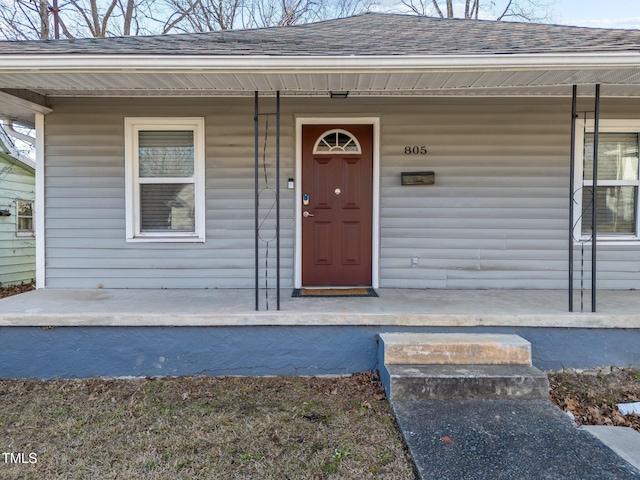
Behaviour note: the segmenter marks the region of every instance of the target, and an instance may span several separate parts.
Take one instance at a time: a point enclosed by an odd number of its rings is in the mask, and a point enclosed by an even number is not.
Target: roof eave
[[[192,72],[253,72],[268,73],[305,72],[313,73],[379,71],[487,71],[507,69],[512,70],[550,70],[562,68],[584,69],[640,67],[640,52],[634,51],[625,52],[512,54],[411,56],[403,55],[380,56],[376,55],[346,56],[267,56],[171,55],[130,55],[38,54],[0,54],[0,72],[47,72],[75,73],[84,72],[158,72],[169,73]]]
[[[26,171],[33,174],[35,171],[35,161],[29,159],[21,158],[17,158],[9,154],[0,151],[0,158],[12,164],[14,164]]]

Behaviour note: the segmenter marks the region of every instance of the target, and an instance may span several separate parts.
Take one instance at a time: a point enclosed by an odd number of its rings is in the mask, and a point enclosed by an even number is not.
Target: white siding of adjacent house
[[[11,217],[0,216],[0,285],[11,285],[32,282],[35,278],[35,238],[31,236],[17,236],[16,231],[16,200],[34,201],[35,182],[34,173],[21,167],[19,163],[12,163],[0,157],[0,210],[9,210]]]
[[[53,113],[46,116],[46,244],[47,286],[66,288],[200,288],[253,287],[254,272],[254,144],[253,99],[208,99],[52,99]],[[381,205],[380,286],[408,288],[565,288],[567,273],[570,99],[306,99],[284,98],[282,102],[282,277],[285,288],[293,285],[294,247],[294,192],[285,188],[287,179],[294,176],[295,116],[356,116],[379,117],[381,126]],[[130,244],[125,240],[124,120],[126,116],[191,116],[206,118],[206,242],[202,244]],[[640,288],[640,249],[634,246],[618,247],[599,247],[600,285],[604,288]],[[401,171],[435,171],[434,186],[406,187],[400,186]],[[634,115],[640,102],[604,102],[603,115],[613,118]],[[275,119],[271,119],[267,161],[273,187]],[[269,245],[269,281],[275,286],[275,241]],[[404,146],[427,146],[428,155],[404,155]],[[266,248],[262,247],[260,273],[264,277]],[[418,267],[411,267],[411,257],[419,257]]]

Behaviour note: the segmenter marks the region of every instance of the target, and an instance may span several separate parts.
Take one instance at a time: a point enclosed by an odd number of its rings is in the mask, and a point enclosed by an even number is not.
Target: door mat
[[[331,289],[333,288],[317,289],[294,289],[291,297],[379,297],[373,288],[358,287],[358,288],[339,288]]]

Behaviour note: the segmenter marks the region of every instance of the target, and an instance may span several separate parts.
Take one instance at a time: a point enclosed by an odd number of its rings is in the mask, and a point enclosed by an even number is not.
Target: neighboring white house
[[[35,281],[35,237],[33,216],[35,199],[35,162],[27,157],[19,154],[14,147],[13,143],[0,124],[0,285],[11,285]]]

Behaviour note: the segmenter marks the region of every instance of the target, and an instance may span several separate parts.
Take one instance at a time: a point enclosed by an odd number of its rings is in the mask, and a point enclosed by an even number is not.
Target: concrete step
[[[549,385],[547,375],[534,367],[526,365],[398,365],[392,364],[381,367],[381,375],[389,400],[430,400],[487,399],[547,399],[549,395]]]
[[[386,365],[396,364],[409,365],[433,364],[448,365],[531,365],[531,346],[529,342],[517,335],[495,334],[442,334],[420,333],[382,333],[380,337],[380,348],[383,355],[380,363]]]

